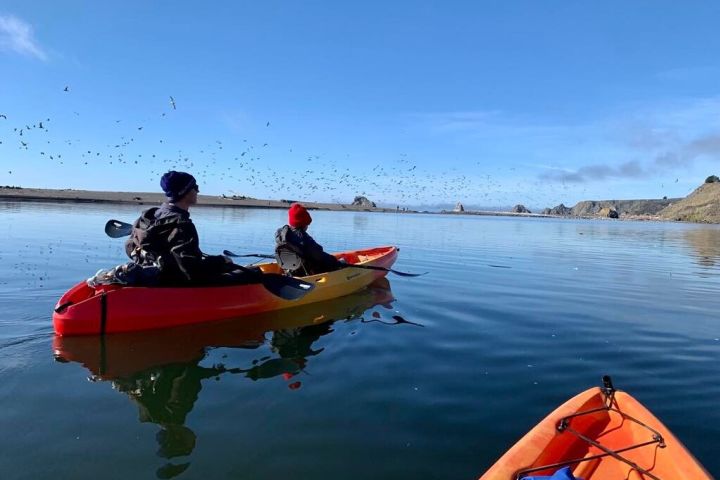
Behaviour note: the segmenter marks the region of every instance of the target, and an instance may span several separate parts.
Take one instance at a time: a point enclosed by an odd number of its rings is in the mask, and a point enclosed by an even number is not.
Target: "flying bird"
[[[170,98],[170,103],[174,111],[176,108],[176,104],[174,99],[171,95]]]
[[[65,92],[69,92],[69,86],[65,86],[63,91]]]

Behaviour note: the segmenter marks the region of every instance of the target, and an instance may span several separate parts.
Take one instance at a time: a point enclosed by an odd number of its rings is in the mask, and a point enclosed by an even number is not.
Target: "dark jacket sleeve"
[[[330,270],[340,268],[343,264],[334,256],[324,252],[323,247],[316,242],[310,235],[305,234],[302,243],[302,249],[305,259],[311,261],[315,266],[324,268]]]
[[[168,239],[172,246],[170,251],[179,270],[185,277],[189,281],[206,280],[219,275],[226,271],[228,263],[223,256],[216,256],[204,255],[199,248],[199,243],[197,231],[194,225],[190,222],[186,222],[178,225],[173,231]]]

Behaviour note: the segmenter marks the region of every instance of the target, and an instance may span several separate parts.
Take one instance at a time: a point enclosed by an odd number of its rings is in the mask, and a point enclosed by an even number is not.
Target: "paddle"
[[[315,285],[292,277],[273,273],[263,273],[258,275],[259,283],[272,294],[286,300],[295,300],[301,298],[314,289]],[[112,238],[119,238],[130,234],[133,227],[132,225],[115,219],[108,221],[105,226],[105,233]],[[253,271],[238,265],[239,269],[248,272]]]
[[[105,233],[112,238],[118,238],[130,235],[132,231],[133,226],[132,225],[115,219],[111,219],[106,223],[105,228]]]
[[[429,272],[425,272],[420,274],[407,273],[384,267],[366,265],[346,264],[345,267],[358,268],[363,269],[383,271],[390,272],[400,276],[415,277],[427,274]],[[275,256],[264,254],[253,254],[239,255],[232,252],[228,250],[224,250],[223,254],[229,257],[239,258],[246,257],[256,257],[261,258],[274,259]]]
[[[265,289],[274,295],[285,300],[295,300],[303,297],[315,288],[315,284],[303,281],[296,278],[274,273],[260,273],[259,279]],[[249,269],[239,266],[241,270],[247,271]]]
[[[269,259],[273,259],[277,258],[273,255],[263,254],[246,254],[242,255],[236,254],[228,250],[223,250],[223,254],[229,257],[240,258],[251,257]]]

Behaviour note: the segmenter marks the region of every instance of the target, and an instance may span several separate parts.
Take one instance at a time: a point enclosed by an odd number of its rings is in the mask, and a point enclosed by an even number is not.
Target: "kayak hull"
[[[129,379],[143,372],[169,365],[195,364],[205,357],[209,348],[231,348],[254,349],[266,344],[274,331],[300,331],[306,328],[340,320],[361,318],[365,311],[380,304],[385,309],[390,309],[394,298],[387,278],[377,280],[364,289],[336,299],[235,319],[197,324],[162,330],[132,332],[101,337],[97,336],[54,336],[53,341],[54,354],[57,361],[81,363],[90,371],[92,378],[104,380]]]
[[[621,452],[622,456],[649,473],[642,473],[628,464],[609,455],[594,459],[570,464],[573,475],[584,480],[610,479],[649,480],[655,478],[666,480],[701,480],[713,478],[674,435],[648,410],[629,394],[619,391],[614,392],[613,407],[626,416],[611,410],[603,410],[605,396],[600,388],[591,388],[577,395],[559,407],[545,418],[512,447],[482,476],[479,480],[507,480],[526,477],[523,472],[534,469],[529,475],[552,475],[558,468],[538,469],[543,466],[601,455],[605,452],[581,439],[568,430],[561,431],[557,427],[563,418],[593,409],[599,409],[594,413],[577,416],[571,420],[570,425],[577,432],[611,450],[617,451],[632,445],[647,443],[647,445]],[[659,433],[665,446],[653,441],[653,431]],[[637,419],[650,429],[634,421],[628,420],[627,416]]]
[[[365,287],[377,279],[388,274],[384,271],[350,268],[301,278],[314,284],[315,288],[302,298],[292,301],[282,299],[271,294],[260,284],[204,287],[132,287],[117,285],[109,285],[91,288],[83,281],[74,286],[58,301],[53,316],[54,333],[61,336],[78,335],[92,335],[160,329],[240,317],[328,300],[350,294]],[[396,247],[389,246],[334,254],[349,263],[390,268],[396,260],[398,252]],[[266,273],[281,273],[277,263],[268,263],[260,266]]]

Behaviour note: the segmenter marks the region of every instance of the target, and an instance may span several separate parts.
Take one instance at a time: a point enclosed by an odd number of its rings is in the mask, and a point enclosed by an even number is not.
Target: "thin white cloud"
[[[458,112],[445,112],[414,115],[414,119],[418,120],[426,127],[436,132],[473,131],[480,130],[493,123],[501,116],[501,112],[497,111],[460,111]]]
[[[494,157],[498,163],[511,164],[537,169],[536,178],[543,182],[584,183],[611,180],[633,180],[685,173],[690,169],[720,160],[720,97],[678,99],[647,105],[624,105],[615,111],[601,117],[575,123],[564,123],[541,117],[535,118],[498,112],[440,112],[415,116],[416,124],[433,134],[451,136],[469,146],[481,149],[485,155]]]
[[[19,54],[36,58],[43,61],[47,60],[47,55],[35,39],[32,26],[26,22],[12,15],[0,15],[0,50],[13,52]]]

